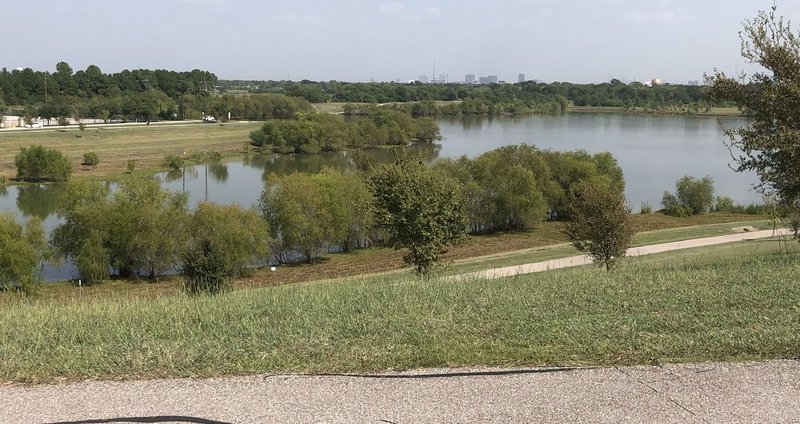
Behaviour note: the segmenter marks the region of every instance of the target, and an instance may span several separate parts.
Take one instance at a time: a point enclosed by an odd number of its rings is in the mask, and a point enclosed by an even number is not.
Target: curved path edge
[[[763,230],[687,240],[635,247],[628,249],[626,253],[626,257],[633,257],[679,250],[752,240],[791,235],[790,230],[783,228],[775,230]],[[587,265],[594,262],[586,255],[577,255],[569,257],[534,263],[499,268],[457,275],[450,278],[459,279],[494,279],[572,267]]]

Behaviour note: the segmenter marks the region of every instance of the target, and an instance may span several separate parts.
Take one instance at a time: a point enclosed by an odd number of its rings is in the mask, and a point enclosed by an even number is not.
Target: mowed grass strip
[[[156,299],[120,299],[81,303],[3,299],[0,321],[0,381],[37,383],[80,379],[122,379],[168,377],[201,377],[266,373],[370,372],[426,367],[492,366],[618,365],[715,360],[742,360],[797,357],[800,350],[800,261],[797,253],[781,254],[778,242],[738,243],[722,249],[692,251],[628,261],[619,271],[608,273],[592,266],[498,280],[459,281],[376,278],[235,291],[218,297],[173,296]]]
[[[49,127],[39,130],[0,131],[0,174],[10,177],[16,173],[14,160],[21,147],[28,147],[32,145],[41,145],[47,148],[59,150],[68,157],[73,164],[74,176],[89,175],[110,175],[124,172],[129,159],[136,160],[138,169],[160,165],[165,155],[209,151],[224,153],[234,152],[242,148],[243,143],[249,141],[249,133],[264,124],[259,122],[231,122],[223,124],[178,123],[129,126],[120,125],[96,126],[89,127],[82,133],[74,127],[62,128]],[[83,158],[83,154],[91,151],[96,152],[101,162],[96,169],[80,169],[80,163]]]

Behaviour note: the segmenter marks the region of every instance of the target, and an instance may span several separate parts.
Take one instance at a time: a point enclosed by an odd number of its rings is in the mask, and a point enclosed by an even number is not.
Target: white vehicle
[[[27,124],[26,123],[25,128],[43,128],[42,123],[38,122],[33,122],[35,123]]]
[[[215,117],[211,116],[206,116],[203,118],[203,122],[209,123],[213,123],[217,121],[216,120]]]

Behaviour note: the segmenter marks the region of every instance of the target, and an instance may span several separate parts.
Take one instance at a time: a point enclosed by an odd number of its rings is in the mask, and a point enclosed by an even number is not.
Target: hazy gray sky
[[[4,40],[0,68],[28,67],[53,71],[57,62],[64,60],[77,70],[96,63],[105,73],[137,68],[181,70],[205,69],[224,79],[301,79],[355,81],[409,79],[432,73],[435,61],[437,74],[447,74],[452,81],[462,81],[465,74],[498,75],[501,80],[516,81],[518,72],[542,81],[601,82],[613,77],[628,81],[659,77],[668,82],[685,83],[717,68],[730,72],[754,69],[740,58],[738,34],[743,21],[772,6],[772,0],[482,0],[133,0],[82,0],[74,2],[43,0],[29,3],[0,0],[0,39]],[[800,0],[778,0],[779,13],[800,24]]]

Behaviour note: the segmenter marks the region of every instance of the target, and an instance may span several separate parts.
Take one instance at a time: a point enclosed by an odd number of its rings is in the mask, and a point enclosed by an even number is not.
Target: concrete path
[[[625,255],[629,257],[660,253],[677,250],[716,245],[748,240],[752,240],[789,235],[790,231],[786,229],[778,229],[777,231],[769,230],[753,231],[721,236],[703,238],[637,247],[628,249]],[[492,279],[546,271],[555,269],[572,267],[593,264],[592,260],[587,255],[579,255],[565,258],[529,264],[499,268],[460,275],[454,278],[479,279]]]
[[[574,370],[548,369],[481,370],[429,370],[421,372],[354,376],[264,376],[203,380],[168,380],[125,382],[93,382],[48,386],[0,386],[0,422],[8,424],[55,423],[339,423],[528,423],[540,422],[635,423],[788,423],[800,421],[800,363],[792,360],[741,364],[706,364]]]

